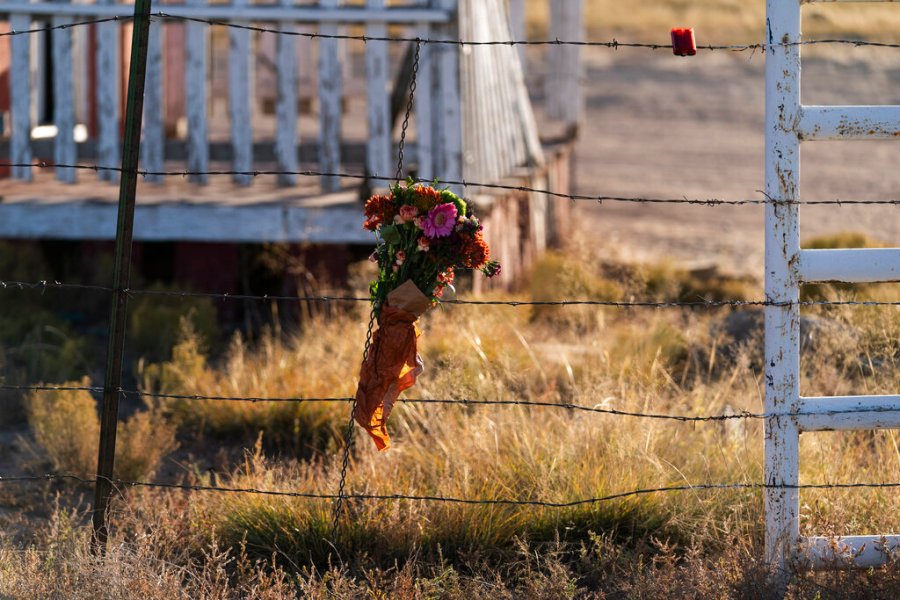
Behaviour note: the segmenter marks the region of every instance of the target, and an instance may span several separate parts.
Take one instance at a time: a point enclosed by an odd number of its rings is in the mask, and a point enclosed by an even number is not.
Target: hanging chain
[[[338,529],[343,507],[345,492],[346,478],[353,442],[355,413],[357,405],[355,397],[352,404],[344,439],[344,446],[338,492],[334,507],[331,536],[332,547],[337,548]],[[405,115],[402,124],[398,155],[398,159],[396,179],[398,183],[402,180],[405,140],[413,107],[419,66],[421,41],[418,37],[416,41],[411,80],[409,91],[409,98]],[[381,307],[373,301],[368,324],[363,356],[363,365],[367,362],[372,345],[374,327]]]
[[[398,150],[398,160],[396,176],[395,178],[398,183],[402,180],[405,142],[410,116],[414,106],[414,99],[417,86],[417,75],[419,67],[421,45],[422,43],[420,38],[416,38],[416,42],[409,93],[408,103],[402,126]],[[417,124],[421,128],[430,124]]]

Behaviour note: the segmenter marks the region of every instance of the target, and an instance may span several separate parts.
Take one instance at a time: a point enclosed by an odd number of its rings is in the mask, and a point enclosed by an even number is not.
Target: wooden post
[[[113,488],[114,466],[119,400],[124,352],[124,342],[127,311],[127,289],[129,285],[138,162],[139,154],[150,20],[151,0],[136,0],[134,15],[124,137],[117,226],[113,300],[111,306],[106,371],[101,418],[101,426],[93,518],[94,549],[103,552],[108,538],[108,510]]]
[[[253,77],[250,55],[250,30],[231,28],[228,33],[230,39],[228,77],[229,112],[231,124],[233,159],[233,171],[247,172],[252,169],[253,156],[251,84]],[[235,174],[232,181],[245,186],[251,184],[252,176],[243,174]],[[233,0],[232,4],[238,12],[248,4],[248,0]]]
[[[54,160],[56,164],[73,164],[78,160],[74,138],[74,113],[72,67],[72,32],[68,29],[56,29],[51,32],[53,63],[53,97],[54,119],[57,130],[54,147]],[[75,169],[56,167],[56,180],[67,183],[73,183],[77,180]],[[72,16],[58,15],[53,17],[51,22],[54,27],[64,26],[73,22]]]
[[[527,35],[526,24],[525,0],[508,0],[509,19],[510,23],[511,39],[518,41],[524,41]],[[522,68],[524,73],[526,66],[525,45],[516,46]]]
[[[145,170],[152,171],[162,171],[164,167],[164,136],[163,113],[163,63],[162,42],[163,26],[162,22],[156,22],[151,27],[149,33],[144,109],[143,144],[141,161]],[[143,179],[148,182],[162,183],[163,177],[159,175],[148,175]]]
[[[209,170],[207,78],[208,72],[207,66],[208,36],[208,26],[202,23],[189,22],[185,24],[186,34],[186,43],[185,89],[188,130],[187,146],[188,150],[188,171],[205,172]],[[205,185],[208,181],[208,175],[190,175],[189,180],[196,183]],[[188,0],[188,4],[194,6],[202,6],[206,4],[205,0]]]
[[[298,81],[297,72],[296,37],[288,35],[276,35],[277,87],[275,149],[278,171],[293,172],[298,170],[298,160],[297,145],[298,141],[297,118],[297,107]],[[279,174],[278,183],[283,186],[296,185],[297,176],[292,174]],[[282,31],[296,31],[296,26],[292,24],[282,24]],[[287,7],[294,6],[294,0],[281,0],[281,5]]]
[[[435,108],[433,126],[435,138],[442,141],[437,146],[439,150],[436,160],[435,175],[445,180],[462,181],[463,175],[462,113],[461,107],[459,46],[451,44],[441,44],[434,47],[432,52],[436,65],[436,76],[433,83],[432,96]],[[457,40],[459,36],[458,0],[432,0],[432,5],[454,14],[447,24],[435,28],[435,35],[444,40]],[[451,187],[455,193],[463,194],[462,186],[456,185]]]
[[[120,139],[120,69],[119,50],[120,46],[118,36],[120,29],[117,22],[97,24],[96,78],[97,116],[99,123],[98,148],[98,165],[106,167],[114,167],[120,163],[119,143]],[[101,171],[97,173],[99,180],[116,181],[118,174],[113,171]],[[112,0],[97,0],[101,4],[110,4]]]
[[[546,81],[547,111],[549,117],[560,120],[569,125],[577,125],[582,121],[584,97],[581,81],[582,73],[582,56],[581,47],[576,45],[552,45],[547,48],[550,55],[548,76]],[[571,41],[583,41],[584,35],[583,0],[566,0],[562,2],[551,2],[550,38]]]
[[[340,151],[342,106],[342,72],[337,39],[320,38],[319,77],[320,123],[320,170],[326,173],[338,173],[341,168],[341,155]],[[324,192],[333,192],[339,189],[340,182],[338,177],[322,176],[321,183]],[[335,23],[321,23],[320,32],[325,35],[336,35],[339,30]],[[322,8],[336,8],[339,4],[339,0],[321,0]]]
[[[31,129],[31,91],[29,67],[30,59],[30,36],[18,35],[10,38],[11,54],[10,80],[11,98],[10,108],[11,116],[11,162],[19,164],[30,164],[32,160],[30,141]],[[29,29],[31,24],[31,16],[23,14],[10,14],[10,26],[12,30],[21,31]],[[15,167],[12,171],[13,178],[28,181],[32,181],[33,175],[31,167]]]
[[[368,118],[368,134],[366,160],[367,172],[371,175],[385,177],[391,175],[391,134],[389,84],[390,80],[387,41],[367,41],[366,47],[367,104]],[[366,25],[366,35],[372,37],[384,37],[387,33],[386,24],[377,22]],[[385,0],[368,0],[368,8],[381,9],[385,7]],[[386,182],[376,180],[375,185],[380,186]]]

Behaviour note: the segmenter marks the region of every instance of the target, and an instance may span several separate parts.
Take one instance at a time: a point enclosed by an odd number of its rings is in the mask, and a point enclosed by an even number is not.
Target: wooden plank
[[[390,120],[390,99],[389,84],[391,80],[390,74],[387,42],[379,41],[368,41],[365,48],[367,87],[368,131],[367,150],[367,171],[370,175],[385,177],[391,175],[391,138],[392,128]],[[385,23],[374,22],[366,26],[366,35],[372,37],[384,37],[388,33]],[[384,8],[386,0],[368,0],[367,8],[375,10]],[[386,182],[375,180],[375,186],[382,186]]]
[[[463,176],[462,117],[460,87],[459,46],[448,44],[434,47],[437,72],[434,101],[437,108],[435,122],[439,127],[435,132],[437,139],[441,140],[440,153],[437,157],[437,175],[444,181],[461,181]],[[434,34],[441,39],[450,40],[458,39],[457,0],[432,0],[433,5],[444,10],[453,15],[450,22],[437,28]],[[463,193],[462,186],[452,186],[454,192]]]
[[[580,122],[583,114],[582,59],[582,48],[577,45],[560,45],[547,48],[551,54],[550,71],[547,81],[547,109],[549,117],[561,120],[568,124],[576,124]],[[583,0],[568,0],[565,2],[551,3],[551,37],[568,40],[579,41],[584,40]]]
[[[54,160],[56,164],[76,164],[77,158],[74,137],[74,114],[72,68],[72,46],[71,29],[57,29],[52,32],[53,74],[54,95],[54,119],[57,130],[54,147]],[[76,170],[69,168],[56,167],[56,180],[67,183],[74,183],[76,179]],[[69,16],[54,16],[51,25],[58,27],[70,24],[74,20]]]
[[[508,0],[508,7],[511,39],[519,41],[526,41],[526,21],[525,0]],[[526,56],[525,51],[526,47],[523,44],[516,47],[522,69],[524,73],[526,66]]]
[[[228,85],[229,107],[233,153],[233,170],[239,172],[248,172],[252,170],[253,154],[252,141],[252,119],[250,85],[253,77],[250,56],[250,30],[230,28],[228,33],[230,42],[229,51]],[[241,185],[249,185],[252,179],[252,175],[234,174],[232,180]],[[232,5],[237,15],[248,6],[248,0],[233,0]]]
[[[150,24],[145,88],[143,136],[141,158],[144,170],[151,171],[162,171],[164,166],[164,145],[162,72],[163,68],[162,47],[162,37],[163,33],[162,24],[158,21]],[[158,175],[148,175],[144,180],[155,183],[162,183],[164,178]]]
[[[417,79],[417,94],[415,100],[417,140],[417,156],[418,176],[424,179],[433,180],[436,175],[434,161],[436,140],[434,136],[433,121],[434,65],[433,44],[422,44],[420,51],[420,64]],[[426,25],[421,28],[419,36],[424,39],[430,39],[433,32],[430,26]]]
[[[297,45],[295,36],[285,35],[277,35],[276,39],[277,91],[275,147],[276,158],[279,171],[293,172],[298,170],[297,96],[298,92],[297,66]],[[282,174],[278,176],[278,185],[291,186],[296,184],[297,176],[290,174]],[[284,31],[297,31],[294,25],[284,25],[280,28]],[[293,5],[293,0],[281,0],[282,6],[289,7]]]
[[[187,166],[189,171],[198,172],[205,172],[209,170],[209,160],[207,98],[208,27],[201,23],[189,22],[185,24],[186,30],[186,53],[185,78],[186,109],[188,125],[188,157]],[[188,180],[205,185],[208,181],[208,175],[190,175]],[[206,6],[206,0],[187,0],[190,6]]]
[[[10,37],[11,53],[10,82],[11,140],[11,162],[21,164],[29,164],[33,161],[30,147],[31,115],[30,106],[31,102],[30,69],[30,50],[29,35],[18,35]],[[31,18],[23,14],[10,14],[10,26],[12,30],[23,31],[31,28]],[[32,181],[33,175],[31,167],[14,167],[12,171],[12,177],[19,180]]]
[[[98,165],[106,167],[118,167],[120,163],[120,86],[119,25],[115,22],[97,24],[96,75],[96,87],[98,130]],[[119,175],[114,171],[97,171],[98,179],[115,182]],[[98,0],[98,4],[109,4],[112,0]]]
[[[340,141],[341,137],[342,91],[341,64],[339,54],[338,40],[322,38],[320,42],[319,75],[320,127],[320,170],[326,173],[339,173],[341,168]],[[339,189],[340,182],[338,177],[325,176],[321,178],[323,191],[332,192]],[[319,27],[322,35],[337,35],[339,31],[338,26],[332,23],[324,23]],[[320,6],[324,8],[336,8],[341,0],[322,0]]]

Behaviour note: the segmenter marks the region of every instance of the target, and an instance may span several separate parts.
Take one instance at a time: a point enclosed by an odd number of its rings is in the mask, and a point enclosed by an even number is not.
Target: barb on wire
[[[550,408],[615,416],[656,420],[665,420],[685,423],[733,421],[738,420],[760,420],[772,418],[786,418],[820,416],[832,416],[852,414],[891,413],[900,412],[900,408],[884,407],[860,407],[819,411],[791,411],[767,413],[754,413],[749,411],[703,416],[669,414],[621,410],[597,405],[591,406],[572,403],[556,403],[543,401],[507,400],[420,398],[404,398],[401,402],[409,404],[455,405],[469,407],[516,406],[531,408]],[[281,397],[235,396],[166,393],[140,390],[131,390],[119,388],[118,392],[125,396],[147,397],[168,400],[209,401],[261,403],[351,403],[356,399],[352,397]],[[82,386],[24,385],[0,384],[0,391],[86,391],[100,394],[104,388]]]
[[[466,498],[436,495],[357,493],[344,493],[343,498],[347,500],[406,501],[436,502],[469,505],[498,506],[530,506],[550,508],[570,508],[607,502],[625,498],[660,493],[670,493],[696,491],[784,489],[798,490],[893,489],[900,488],[900,482],[797,484],[770,484],[749,482],[745,483],[713,483],[691,484],[642,488],[600,496],[566,501],[548,501],[532,499],[480,498]],[[135,488],[140,487],[198,492],[229,493],[325,500],[338,500],[338,494],[261,489],[250,487],[237,487],[124,480],[112,478],[108,480],[115,486],[122,488]],[[47,481],[72,481],[82,484],[95,484],[96,480],[69,474],[46,474],[31,476],[0,477],[0,483],[21,483]]]
[[[76,27],[100,24],[119,21],[123,22],[133,20],[133,15],[122,15],[81,21],[68,23],[64,23],[57,25],[49,25],[23,30],[11,30],[7,32],[0,32],[0,37],[7,37],[68,29]],[[4,12],[14,12],[14,9],[6,11]]]
[[[768,197],[756,199],[675,198],[573,194],[526,186],[461,180],[438,180],[442,184],[473,188],[530,193],[571,201],[687,205],[715,207],[722,206],[801,205],[805,206],[824,205],[841,206],[864,205],[900,205],[900,199],[862,200],[780,200]],[[281,170],[255,170],[251,171],[219,170],[197,171],[178,170],[158,171],[138,169],[133,171],[120,167],[83,164],[50,164],[44,161],[29,163],[0,162],[0,167],[49,169],[56,168],[119,173],[134,172],[143,177],[232,176],[294,176],[316,178],[326,177],[394,182],[397,177],[374,174],[304,170],[291,171]],[[413,183],[434,183],[434,179],[412,178]]]
[[[537,306],[591,306],[630,309],[635,308],[654,308],[658,309],[675,308],[776,307],[842,307],[869,307],[900,306],[900,301],[862,300],[819,300],[797,301],[740,300],[654,301],[612,301],[583,299],[535,301],[517,300],[455,300],[442,300],[441,305],[526,307]],[[356,302],[367,303],[372,300],[367,297],[318,295],[320,296],[260,295],[202,292],[126,289],[126,293],[132,296],[152,296],[190,298],[209,298],[221,300],[239,300],[269,302],[275,301],[320,302]],[[48,289],[71,289],[97,291],[108,293],[115,291],[112,287],[95,285],[72,284],[46,280],[35,282],[0,280],[0,289],[30,289],[44,291]]]

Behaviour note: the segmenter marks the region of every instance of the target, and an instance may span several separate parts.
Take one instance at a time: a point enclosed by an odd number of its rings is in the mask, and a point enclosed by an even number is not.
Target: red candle
[[[691,56],[696,55],[696,45],[693,28],[673,28],[671,31],[673,53],[678,56]]]

